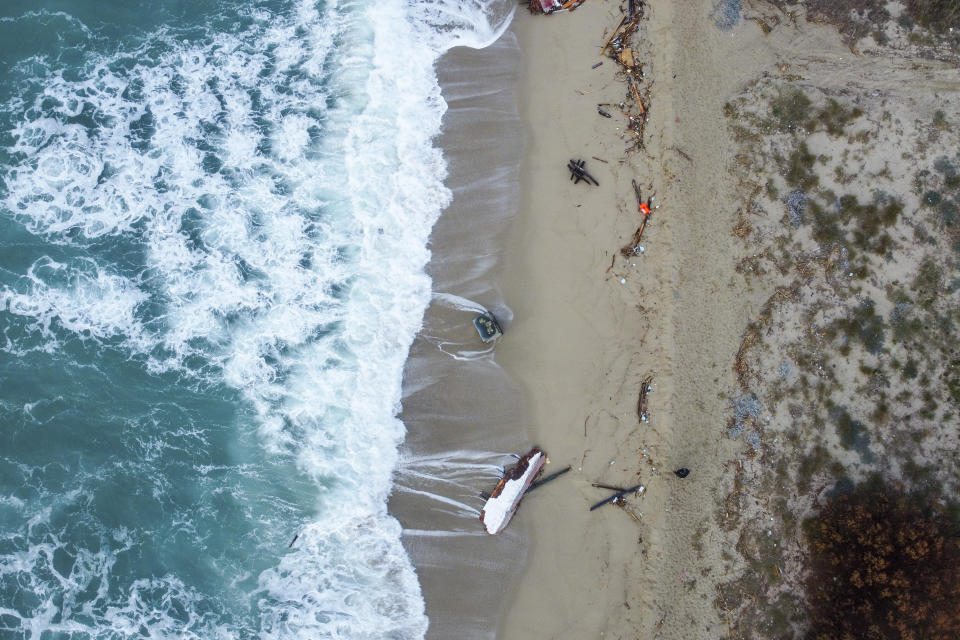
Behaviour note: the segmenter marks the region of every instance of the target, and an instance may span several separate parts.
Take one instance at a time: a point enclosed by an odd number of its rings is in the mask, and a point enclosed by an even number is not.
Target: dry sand
[[[597,116],[596,103],[622,101],[625,90],[610,59],[594,71],[600,47],[620,16],[618,3],[592,0],[572,14],[546,17],[519,16],[515,24],[526,64],[522,107],[530,138],[523,175],[523,206],[507,271],[517,321],[497,358],[525,384],[533,405],[534,436],[557,465],[574,464],[576,475],[524,503],[523,515],[534,539],[533,553],[500,636],[549,638],[720,637],[712,602],[720,549],[708,544],[703,557],[694,550],[695,538],[713,517],[726,462],[736,450],[721,430],[731,378],[730,361],[748,317],[742,288],[733,277],[730,220],[734,186],[723,168],[730,159],[722,115],[722,104],[757,67],[742,38],[732,39],[709,19],[710,3],[700,1],[678,12],[670,2],[653,2],[636,41],[653,92],[644,152],[625,155],[617,121]],[[644,253],[629,260],[615,256],[639,224],[631,178],[659,204],[643,237]],[[637,480],[646,486],[645,496],[628,501],[640,522],[613,506],[589,513],[588,505],[606,495],[591,482],[628,486]],[[568,182],[562,165],[569,157],[584,157],[602,184],[597,189]],[[635,408],[642,378],[654,374],[647,423],[639,422]],[[692,474],[681,481],[671,472],[687,466]]]

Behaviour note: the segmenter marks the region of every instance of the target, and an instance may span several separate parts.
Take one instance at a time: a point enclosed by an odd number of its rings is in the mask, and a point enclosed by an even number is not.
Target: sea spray
[[[0,630],[31,639],[53,631],[79,638],[142,634],[149,637],[422,638],[427,624],[419,586],[386,503],[404,427],[398,420],[402,366],[430,295],[427,237],[448,200],[443,156],[433,145],[445,109],[432,63],[448,46],[491,43],[510,21],[512,2],[249,2],[161,14],[165,25],[113,23],[98,7],[78,5],[71,14],[36,10],[2,18],[25,34],[52,28],[63,37],[11,48],[0,116],[2,131],[0,305],[3,447],[0,456]]]

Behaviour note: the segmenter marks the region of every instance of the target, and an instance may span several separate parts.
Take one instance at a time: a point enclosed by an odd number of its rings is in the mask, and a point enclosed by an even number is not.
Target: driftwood
[[[628,489],[618,492],[604,500],[590,507],[590,511],[593,511],[602,506],[620,498],[620,497],[637,490],[643,488],[643,485],[639,484]]]
[[[653,375],[649,375],[642,381],[637,404],[637,410],[638,420],[643,421],[647,411],[647,395],[654,376]]]

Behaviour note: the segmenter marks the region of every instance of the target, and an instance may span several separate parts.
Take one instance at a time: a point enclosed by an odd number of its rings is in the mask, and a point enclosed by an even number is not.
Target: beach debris
[[[481,339],[485,343],[489,343],[502,336],[502,329],[495,317],[490,311],[485,311],[474,318],[473,323]]]
[[[641,484],[638,484],[627,489],[621,490],[600,502],[597,503],[590,507],[590,511],[593,511],[604,505],[612,502],[630,493],[637,491],[642,493],[645,487]]]
[[[620,252],[625,257],[637,256],[644,251],[640,243],[643,234],[651,213],[651,208],[654,197],[652,196],[645,201],[643,200],[639,186],[634,179],[632,185],[638,205],[638,210],[641,215],[641,225],[635,232],[629,244],[623,247]]]
[[[627,15],[623,15],[610,36],[601,49],[600,54],[602,55],[611,44],[619,31],[621,27],[627,19]]]
[[[577,160],[570,159],[567,166],[571,173],[570,179],[576,184],[582,180],[589,184],[599,186],[598,181],[585,170],[585,161],[581,159]]]
[[[682,479],[687,477],[690,473],[689,469],[685,468],[680,468],[676,470],[675,469],[674,473],[677,477]]]
[[[570,471],[572,467],[569,465],[563,469],[535,482],[527,489],[525,493],[529,493],[538,488],[552,481]]]
[[[602,61],[592,65],[591,69],[593,70],[598,68],[598,67],[602,66],[603,62]]]
[[[612,118],[612,115],[604,110],[602,108],[598,107],[598,114],[604,117],[608,118]]]
[[[528,4],[529,12],[536,14],[550,14],[565,11],[572,11],[581,5],[584,0],[529,0]]]
[[[521,457],[515,465],[506,471],[492,492],[480,514],[479,519],[485,526],[487,533],[494,535],[499,534],[505,529],[516,510],[525,493],[541,470],[546,461],[546,456],[540,448],[534,447],[525,455]]]
[[[637,409],[638,420],[642,423],[648,421],[647,414],[647,395],[652,389],[652,383],[654,376],[651,374],[644,378],[641,383],[641,387],[638,398]]]
[[[608,485],[601,483],[592,483],[591,486],[595,488],[601,488],[610,490],[620,492],[626,491],[626,489],[622,487],[612,486],[613,485]]]
[[[595,156],[591,156],[591,158],[601,162],[605,164],[609,164],[608,161]]]
[[[643,134],[648,112],[649,86],[641,93],[638,85],[645,80],[645,74],[637,59],[637,50],[632,44],[633,37],[638,30],[643,6],[641,2],[632,2],[627,14],[622,15],[617,25],[601,48],[600,55],[608,55],[620,68],[618,75],[627,84],[625,101],[620,102],[619,107],[628,121],[623,133],[632,134],[630,144],[626,147],[625,153],[643,148]]]
[[[640,523],[640,517],[632,510],[627,506],[627,503],[624,497],[621,497],[614,500],[612,504],[618,507],[624,511],[636,522]]]

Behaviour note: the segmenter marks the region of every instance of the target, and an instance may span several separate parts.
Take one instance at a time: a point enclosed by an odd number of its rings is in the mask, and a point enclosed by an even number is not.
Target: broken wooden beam
[[[616,491],[627,491],[622,487],[613,486],[600,483],[592,483],[591,486],[595,488],[601,488]]]
[[[568,466],[563,469],[548,476],[534,483],[527,489],[525,493],[529,493],[536,489],[570,471],[572,467]]]

